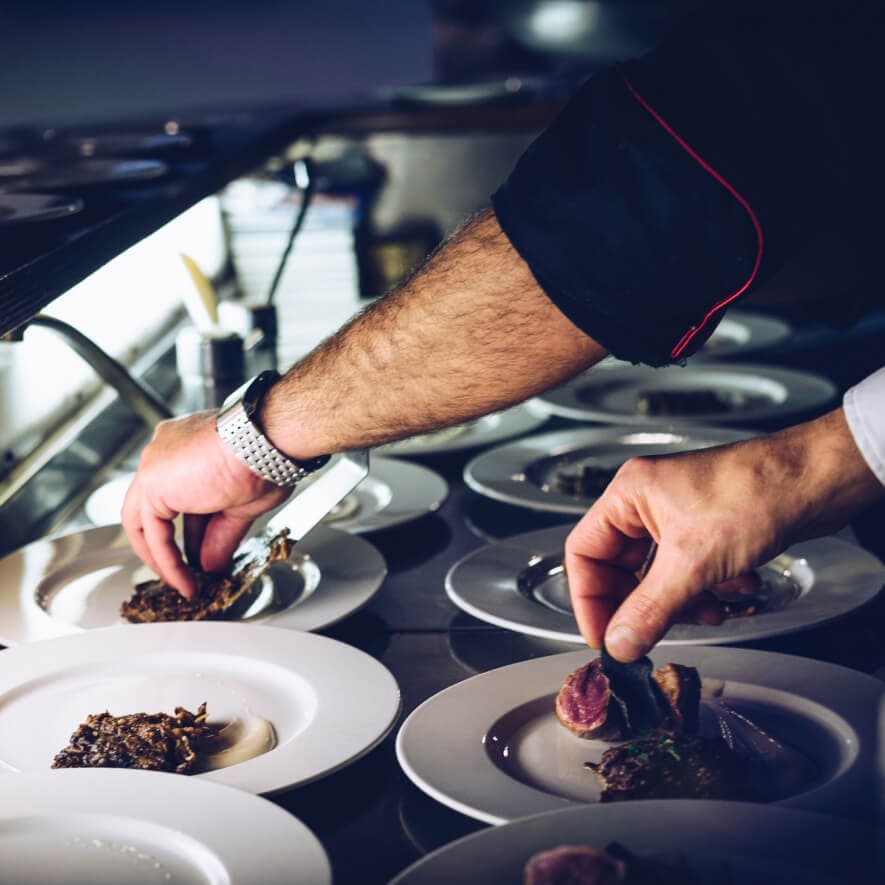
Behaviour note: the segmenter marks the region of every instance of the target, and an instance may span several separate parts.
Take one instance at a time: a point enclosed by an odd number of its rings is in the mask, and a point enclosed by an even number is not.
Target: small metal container
[[[236,332],[223,329],[199,330],[193,326],[187,326],[180,330],[176,340],[176,360],[178,373],[181,379],[183,408],[188,412],[220,407],[226,397],[246,381],[244,338]]]

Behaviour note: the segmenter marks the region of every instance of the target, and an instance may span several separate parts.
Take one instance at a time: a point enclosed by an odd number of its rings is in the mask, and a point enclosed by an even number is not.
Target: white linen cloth
[[[843,406],[847,421],[855,442],[872,471],[883,485],[885,485],[885,366],[846,391],[843,400]]]

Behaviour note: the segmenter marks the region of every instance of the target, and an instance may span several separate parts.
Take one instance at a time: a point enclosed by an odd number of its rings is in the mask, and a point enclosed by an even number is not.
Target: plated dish
[[[424,466],[390,458],[374,457],[371,461],[369,474],[352,493],[340,502],[323,521],[327,525],[356,534],[387,529],[412,521],[440,509],[448,494],[448,485],[442,477]],[[98,488],[89,497],[84,506],[85,513],[94,524],[101,525],[118,522],[126,492],[135,474],[129,473],[116,477]]]
[[[587,762],[599,763],[609,743],[578,737],[560,724],[553,704],[565,677],[594,656],[587,650],[520,662],[467,679],[430,698],[410,715],[397,735],[397,755],[404,772],[421,790],[454,810],[494,825],[579,804],[600,802],[599,779],[585,768]],[[784,778],[777,804],[848,814],[871,815],[876,805],[876,724],[878,703],[885,692],[885,685],[871,677],[844,668],[792,656],[728,648],[657,648],[650,656],[656,668],[669,662],[698,668],[706,691],[714,692],[733,709],[794,750],[810,764],[796,777]]]
[[[464,467],[464,481],[470,489],[488,498],[544,512],[582,515],[602,492],[622,463],[635,456],[681,452],[734,442],[752,437],[752,432],[713,427],[671,426],[638,429],[610,428],[569,430],[532,436],[496,447],[477,456]]]
[[[416,436],[378,447],[378,455],[403,456],[413,456],[439,454],[469,449],[487,445],[534,430],[546,422],[548,415],[534,410],[533,406],[523,404],[504,411],[490,414],[468,423],[426,434]]]
[[[195,768],[187,779],[206,780],[257,793],[272,793],[307,783],[334,772],[368,752],[388,734],[396,719],[401,701],[394,677],[373,658],[343,643],[317,635],[258,626],[213,622],[139,625],[126,630],[106,629],[8,649],[0,657],[0,772],[45,772],[87,718],[107,712],[113,717],[174,712],[178,706],[196,712],[205,702],[210,723],[227,730],[220,758]]]
[[[730,885],[781,885],[786,882],[802,882],[811,885],[871,885],[883,876],[885,847],[880,832],[873,827],[825,815],[778,806],[714,801],[679,801],[652,800],[620,806],[581,806],[538,815],[466,836],[422,858],[393,880],[392,885],[445,885],[466,879],[490,885],[522,885],[525,865],[532,856],[564,845],[594,844],[602,848],[614,842],[641,856],[661,856],[682,861],[704,883],[721,883],[724,863]]]
[[[642,426],[676,421],[680,423],[740,425],[785,420],[822,409],[836,401],[837,389],[829,380],[812,373],[765,365],[704,362],[696,365],[655,368],[636,366],[584,372],[564,385],[547,392],[532,401],[534,407],[548,414],[577,420]]]
[[[218,784],[190,781],[171,775],[112,769],[90,772],[71,771],[2,776],[3,801],[0,805],[0,860],[5,880],[23,885],[40,885],[47,882],[90,883],[94,885],[143,885],[147,882],[171,882],[192,885],[211,883],[284,885],[291,882],[294,868],[306,883],[331,884],[331,869],[322,845],[302,822],[270,802]],[[196,813],[201,807],[211,813]]]
[[[35,541],[0,560],[0,643],[10,646],[98,628],[125,625],[119,613],[122,603],[132,597],[134,585],[151,576],[131,549],[122,527],[116,524]],[[297,544],[289,560],[273,566],[253,601],[238,620],[298,630],[315,630],[335,623],[363,606],[380,587],[387,570],[381,554],[367,541],[338,530],[320,525]]]
[[[661,645],[698,645],[731,644],[788,634],[832,621],[872,601],[885,584],[885,567],[877,558],[859,546],[839,538],[827,537],[797,544],[757,570],[762,580],[755,613],[731,617],[719,626],[680,624],[672,625]],[[562,566],[563,547],[572,525],[563,525],[519,535],[470,553],[451,568],[446,578],[446,590],[450,599],[465,612],[500,627],[543,638],[578,643],[583,643],[571,610],[567,583]]]

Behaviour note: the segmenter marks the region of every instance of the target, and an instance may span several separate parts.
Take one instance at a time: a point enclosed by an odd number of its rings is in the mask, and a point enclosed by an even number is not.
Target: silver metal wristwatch
[[[277,371],[264,371],[233,392],[224,402],[216,418],[216,429],[221,439],[248,468],[265,479],[279,486],[293,487],[307,476],[327,463],[329,459],[328,455],[302,461],[291,458],[275,447],[264,435],[254,419],[264,395],[282,376]]]

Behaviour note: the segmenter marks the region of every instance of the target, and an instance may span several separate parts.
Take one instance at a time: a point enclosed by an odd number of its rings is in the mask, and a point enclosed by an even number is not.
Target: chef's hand
[[[143,453],[135,478],[127,493],[122,512],[122,522],[131,544],[140,558],[166,582],[190,599],[196,590],[193,573],[184,562],[175,540],[173,521],[179,514],[184,514],[184,537],[188,560],[193,567],[209,571],[222,571],[228,568],[233,554],[254,519],[261,514],[279,505],[292,491],[266,481],[250,470],[222,443],[215,429],[215,412],[203,412],[160,423]]]
[[[819,419],[776,434],[726,446],[677,455],[631,459],[623,465],[605,491],[566,540],[565,565],[573,608],[582,635],[594,649],[604,645],[614,657],[626,662],[645,654],[677,619],[718,625],[724,617],[717,596],[707,588],[739,591],[747,572],[797,541],[836,531],[884,490],[857,449],[841,408]],[[636,579],[653,539],[659,545],[645,579]]]

